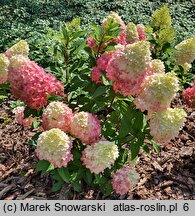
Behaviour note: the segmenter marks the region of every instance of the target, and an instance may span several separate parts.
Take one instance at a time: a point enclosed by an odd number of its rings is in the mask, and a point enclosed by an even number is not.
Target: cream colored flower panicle
[[[115,161],[119,155],[118,149],[117,145],[113,142],[105,141],[99,141],[99,142],[92,145],[87,145],[87,146],[82,153],[82,157],[81,159],[86,167],[90,169],[90,171],[97,174],[104,171],[104,169],[109,168],[111,168],[111,165],[114,164]]]
[[[154,113],[150,113],[149,116],[150,122],[149,120],[150,129],[150,133],[154,138],[154,140],[160,143],[165,143],[176,137],[179,131],[182,127],[184,123],[186,115],[185,111],[182,109],[177,108],[173,109],[171,108],[169,108],[162,111]]]
[[[174,54],[176,58],[176,64],[182,64],[189,63],[189,64],[193,62],[195,58],[195,37],[193,37],[188,39],[187,39],[178,44],[175,48],[176,48],[176,50]]]
[[[15,55],[23,55],[27,57],[29,53],[29,47],[28,43],[24,40],[20,40],[20,41],[11,47],[4,53],[8,58],[9,59]]]
[[[8,75],[8,71],[9,61],[5,55],[4,54],[0,54],[0,84],[1,84],[7,81]]]
[[[141,93],[137,96],[134,102],[137,108],[141,109],[142,111],[146,110],[151,111],[153,112],[162,110],[168,108],[170,105],[171,101],[174,97],[179,88],[178,78],[174,72],[171,72],[167,73],[157,73],[147,77],[144,83],[143,84]]]
[[[161,60],[157,59],[153,59],[152,62],[152,72],[155,73],[164,73],[165,72],[165,68],[164,64]]]
[[[44,111],[42,117],[42,125],[45,131],[53,128],[58,128],[65,132],[70,132],[70,126],[71,118],[73,117],[73,113],[71,109],[65,104],[61,102],[56,102],[54,101],[49,104]]]
[[[39,137],[37,143],[37,149],[35,150],[37,157],[41,160],[47,160],[56,167],[62,167],[62,166],[66,167],[67,165],[73,158],[72,153],[71,155],[72,142],[68,135],[59,129],[58,128],[54,128],[50,130],[43,132]]]
[[[126,39],[128,44],[130,44],[138,41],[139,39],[139,38],[136,25],[132,22],[131,22],[127,24],[126,31]]]

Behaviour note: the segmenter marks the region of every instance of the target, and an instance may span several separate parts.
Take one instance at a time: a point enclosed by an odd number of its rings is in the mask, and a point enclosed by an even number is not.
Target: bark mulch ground
[[[140,155],[139,161],[136,167],[140,175],[140,180],[137,186],[128,194],[124,196],[120,196],[112,195],[108,197],[102,196],[98,191],[92,190],[85,190],[81,193],[72,193],[71,197],[67,197],[68,186],[66,184],[59,192],[53,193],[51,192],[52,180],[48,175],[42,177],[34,171],[37,160],[32,147],[26,144],[29,139],[36,133],[36,130],[28,129],[17,124],[9,107],[9,101],[0,104],[0,199],[7,200],[11,200],[16,199],[21,200],[28,199],[32,200],[45,199],[125,199],[154,199],[158,200],[173,199],[188,199],[195,200],[195,111],[185,106],[179,94],[178,95],[171,105],[174,107],[181,107],[185,109],[188,114],[185,125],[176,138],[165,145],[161,145],[161,151],[159,154],[152,150],[150,156],[143,152]]]

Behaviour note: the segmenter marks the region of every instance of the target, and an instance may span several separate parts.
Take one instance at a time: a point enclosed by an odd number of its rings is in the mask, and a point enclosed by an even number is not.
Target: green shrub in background
[[[111,11],[117,12],[123,19],[127,23],[131,21],[135,23],[143,23],[144,25],[149,23],[149,19],[154,10],[155,10],[164,2],[168,2],[173,22],[173,26],[177,34],[177,40],[178,42],[194,33],[194,20],[195,8],[193,0],[177,1],[169,1],[143,0],[139,1],[135,0],[117,0],[113,1],[107,0],[54,0],[50,1],[44,0],[1,0],[0,7],[0,52],[15,43],[18,38],[23,39],[29,39],[30,45],[33,46],[34,40],[31,38],[40,38],[40,34],[46,34],[49,28],[58,29],[60,24],[64,22],[70,21],[74,18],[81,17],[81,21],[82,25],[86,25],[90,23],[98,23]]]

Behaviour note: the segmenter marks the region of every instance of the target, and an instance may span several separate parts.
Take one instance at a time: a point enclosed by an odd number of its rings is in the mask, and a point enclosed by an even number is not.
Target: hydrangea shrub
[[[114,192],[120,195],[130,192],[140,179],[136,169],[134,161],[140,155],[140,148],[149,153],[152,146],[157,150],[175,137],[183,126],[186,114],[182,108],[171,108],[171,102],[180,88],[177,70],[189,70],[192,62],[195,58],[194,54],[193,39],[187,39],[171,49],[167,49],[174,39],[174,31],[168,8],[166,4],[152,15],[150,26],[131,23],[125,24],[119,15],[113,12],[103,20],[101,25],[90,24],[91,29],[81,30],[78,18],[62,26],[60,31],[52,38],[53,47],[50,51],[54,57],[56,68],[52,69],[60,80],[29,59],[28,55],[29,49],[25,41],[21,41],[6,51],[0,57],[0,63],[7,76],[14,96],[25,103],[26,107],[19,115],[22,123],[26,117],[37,115],[42,120],[42,131],[35,135],[30,142],[36,148],[35,152],[38,159],[37,171],[50,172],[54,182],[53,191],[59,190],[66,181],[74,191],[80,192],[83,186],[87,184],[87,188],[99,187],[100,191],[106,195]],[[183,95],[187,104],[192,106],[194,90],[186,90]],[[189,52],[185,49],[189,47]]]

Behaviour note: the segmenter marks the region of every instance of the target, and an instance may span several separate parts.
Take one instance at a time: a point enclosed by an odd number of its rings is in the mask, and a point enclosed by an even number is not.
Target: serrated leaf
[[[131,148],[131,160],[134,160],[137,156],[139,154],[140,148],[140,142],[139,141],[135,141],[133,142],[132,142],[130,146]]]
[[[74,190],[74,191],[79,192],[81,192],[82,188],[80,183],[78,182],[74,182],[71,184]]]
[[[62,188],[63,184],[63,183],[59,181],[55,183],[54,184],[51,189],[52,192],[56,192],[60,190]]]
[[[148,155],[150,152],[150,150],[148,146],[144,144],[143,146],[142,144],[142,148]]]
[[[63,180],[64,182],[69,183],[70,182],[69,178],[70,180],[70,175],[68,169],[64,167],[59,168],[57,169],[60,176]]]
[[[156,142],[152,140],[151,142],[153,146],[153,147],[157,153],[160,153],[161,149],[161,148]]]
[[[33,124],[33,128],[35,129],[39,127],[40,126],[40,122],[36,121],[35,121],[31,124]]]
[[[35,134],[31,139],[31,140],[28,141],[27,144],[32,146],[36,147],[38,138],[39,138],[39,135],[43,132],[39,132]]]
[[[45,160],[42,160],[38,161],[38,162],[36,166],[36,170],[35,168],[36,172],[42,171],[43,172],[48,172],[54,169],[54,166],[52,164]]]
[[[95,91],[92,96],[93,100],[94,99],[102,95],[106,92],[107,88],[106,86],[99,86]]]
[[[88,170],[86,170],[84,177],[83,177],[85,182],[90,186],[92,182],[92,173]]]

